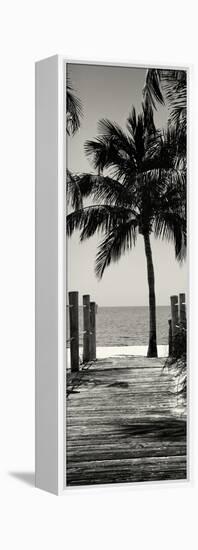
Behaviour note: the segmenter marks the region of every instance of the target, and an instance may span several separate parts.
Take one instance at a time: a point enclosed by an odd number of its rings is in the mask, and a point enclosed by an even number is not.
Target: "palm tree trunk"
[[[147,271],[149,291],[149,344],[148,348],[147,357],[157,357],[157,352],[156,329],[156,309],[155,290],[155,286],[154,271],[152,255],[150,240],[150,236],[148,232],[143,235],[144,239],[145,252],[147,263]]]

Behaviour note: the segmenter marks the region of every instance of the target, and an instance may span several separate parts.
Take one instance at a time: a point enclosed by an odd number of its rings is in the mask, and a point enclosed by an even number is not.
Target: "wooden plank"
[[[79,373],[76,379],[75,393],[70,393],[67,403],[67,485],[74,485],[142,481],[170,479],[186,479],[186,434],[185,403],[175,395],[175,377],[163,369],[164,360],[158,358],[150,359],[132,356],[112,358],[98,361]]]

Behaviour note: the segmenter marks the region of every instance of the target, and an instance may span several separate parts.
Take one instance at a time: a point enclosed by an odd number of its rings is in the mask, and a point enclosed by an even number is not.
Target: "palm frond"
[[[91,158],[93,166],[101,173],[104,168],[109,170],[113,178],[120,180],[128,175],[129,177],[137,171],[135,148],[133,140],[123,133],[123,136],[115,134],[114,137],[108,138],[107,135],[102,135],[93,141],[87,141],[85,144],[85,152],[88,157]]]
[[[169,211],[174,212],[180,216],[186,221],[186,170],[177,168],[173,170],[162,171],[161,181],[162,183],[160,197],[161,209],[159,204],[158,206],[159,210],[164,209],[165,212],[169,207]]]
[[[118,206],[130,207],[133,208],[135,197],[134,192],[116,179],[107,176],[88,174],[83,174],[78,177],[78,183],[82,197],[86,197],[91,196],[94,201],[98,201],[99,204],[102,203]]]
[[[130,136],[127,135],[117,123],[109,121],[108,119],[101,119],[98,124],[98,128],[99,134],[100,134],[104,137],[108,138],[108,142],[110,140],[111,144],[115,144],[117,148],[119,147],[124,151],[130,156],[131,154],[131,150],[133,146],[133,141]]]
[[[156,102],[160,102],[163,106],[164,102],[164,99],[161,84],[161,70],[159,69],[148,69],[146,73],[146,79],[145,84],[143,90],[143,95],[150,105],[156,109]]]
[[[151,167],[156,167],[164,169],[174,169],[178,164],[180,160],[186,158],[186,140],[184,134],[179,131],[178,127],[171,125],[167,129],[162,131],[158,131],[153,135],[149,136],[146,143],[145,154],[143,161],[144,169],[146,166]]]
[[[134,165],[136,169],[136,173],[140,169],[141,163],[145,153],[145,128],[144,124],[145,120],[145,113],[143,112],[137,115],[134,107],[132,109],[127,119],[127,127],[128,131],[132,137],[133,143],[133,151]]]
[[[164,104],[166,99],[170,113],[169,120],[169,124],[173,124],[175,125],[182,124],[184,133],[186,130],[186,116],[187,94],[187,84],[186,71],[182,70],[162,69],[148,69],[146,76],[146,82],[143,90],[143,94],[148,103],[156,109],[156,102]]]
[[[127,119],[127,128],[130,133],[132,136],[133,138],[136,128],[137,124],[137,120],[136,111],[134,106],[133,105],[130,113]]]
[[[82,118],[83,114],[82,104],[80,99],[75,95],[74,91],[68,76],[67,77],[66,102],[67,126],[66,125],[67,132],[70,136],[70,134],[74,135],[79,128],[80,126],[80,119]]]
[[[111,231],[115,227],[119,224],[121,224],[132,217],[130,209],[126,209],[122,207],[119,207],[107,205],[92,205],[79,210],[73,212],[68,215],[66,221],[67,235],[71,236],[76,229],[81,230],[80,239],[82,241],[90,237],[99,232],[103,233]]]
[[[147,96],[145,96],[144,100],[142,103],[142,108],[144,125],[144,129],[146,136],[156,135],[156,130],[155,126],[154,121],[153,107],[149,101]]]
[[[144,172],[138,174],[137,179],[138,184],[137,187],[137,195],[139,187],[140,199],[142,196],[142,202],[144,202],[146,195],[144,189],[149,192],[153,212],[157,214],[163,207],[166,211],[168,206],[177,213],[185,215],[186,201],[186,170],[178,168],[165,169],[157,168],[151,168],[153,169],[148,169]]]
[[[187,112],[187,91],[185,87],[183,90],[179,90],[175,96],[170,99],[170,113],[169,122],[172,124],[178,125],[182,123],[184,127],[184,130],[186,130]]]
[[[121,225],[114,228],[109,232],[107,234],[102,242],[99,246],[99,249],[96,258],[96,262],[95,269],[96,275],[100,280],[102,277],[105,269],[109,266],[111,262],[117,262],[124,253],[132,248],[132,246],[135,246],[137,235],[137,231],[138,224],[137,220],[129,220]]]
[[[103,137],[101,138],[98,137],[96,140],[87,140],[85,143],[84,148],[86,156],[89,157],[94,168],[99,170],[99,172],[104,170],[103,169],[108,166],[109,149],[110,147],[109,141]]]
[[[186,223],[184,218],[180,215],[174,212],[163,210],[156,215],[154,223],[154,235],[158,238],[169,240],[173,240],[175,248],[175,255],[177,260],[182,263],[186,256],[186,247],[187,243],[186,230]]]
[[[66,192],[67,205],[70,205],[74,210],[78,210],[82,208],[83,206],[83,202],[81,190],[79,185],[79,181],[77,177],[72,174],[69,170],[67,170],[66,187],[67,194]]]

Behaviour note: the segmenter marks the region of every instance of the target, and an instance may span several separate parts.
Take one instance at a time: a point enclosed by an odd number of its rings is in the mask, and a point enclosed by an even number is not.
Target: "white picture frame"
[[[67,62],[66,58],[57,55],[36,63],[36,87],[35,91],[36,99],[36,237],[36,302],[35,306],[36,322],[36,363],[35,367],[36,383],[35,417],[36,421],[35,453],[36,487],[58,495],[62,494],[66,488],[66,366],[65,336],[66,332],[66,66]],[[189,69],[185,67],[187,71],[189,82]],[[188,480],[189,478],[189,460],[188,462]]]

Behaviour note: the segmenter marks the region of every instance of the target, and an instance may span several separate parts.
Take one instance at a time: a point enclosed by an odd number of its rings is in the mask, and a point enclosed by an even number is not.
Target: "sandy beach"
[[[104,359],[109,357],[128,356],[142,356],[146,357],[147,353],[147,346],[115,346],[109,347],[97,347],[97,359]],[[158,358],[164,358],[168,356],[168,345],[157,345],[158,353]],[[67,348],[67,369],[71,368],[70,367],[70,350],[71,349]],[[80,360],[82,360],[83,347],[79,347],[80,356]]]

